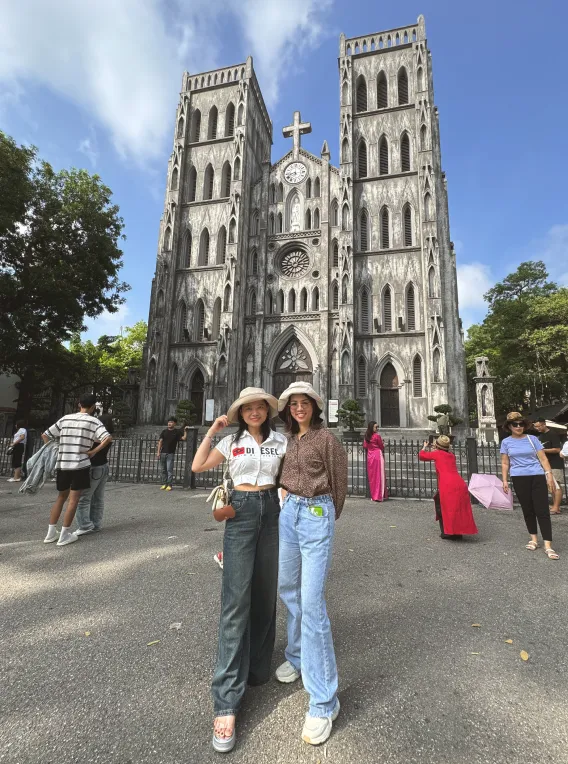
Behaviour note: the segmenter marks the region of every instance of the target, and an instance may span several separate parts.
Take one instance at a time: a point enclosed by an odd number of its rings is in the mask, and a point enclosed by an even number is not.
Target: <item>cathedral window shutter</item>
[[[218,109],[214,106],[210,110],[209,114],[208,135],[208,139],[216,139],[217,137]]]
[[[347,304],[348,300],[348,278],[345,274],[342,280],[342,304]]]
[[[178,398],[179,389],[178,382],[178,368],[176,364],[174,364],[171,370],[170,381],[170,398],[174,399]]]
[[[410,332],[416,329],[416,323],[415,300],[415,294],[414,287],[410,285],[407,291],[407,328]]]
[[[238,125],[241,126],[244,124],[244,105],[241,103],[238,110]]]
[[[404,208],[403,213],[404,240],[404,246],[412,246],[413,241],[412,232],[412,212],[410,207],[407,203]]]
[[[304,287],[301,292],[300,299],[300,311],[303,312],[307,312],[308,308],[308,304],[307,291]]]
[[[358,151],[358,174],[359,178],[363,178],[367,177],[367,149],[366,142],[362,139],[359,144]]]
[[[258,260],[258,254],[256,250],[253,250],[252,257],[252,275],[257,276],[258,274],[259,267]]]
[[[357,81],[357,86],[356,90],[357,98],[357,112],[363,112],[367,111],[367,86],[366,81],[363,75],[360,75]]]
[[[241,164],[240,159],[241,158],[237,157],[234,162],[234,179],[235,181],[240,180],[240,172]]]
[[[320,227],[320,217],[319,208],[316,208],[314,212],[314,216],[313,223],[314,229],[319,229]]]
[[[226,312],[230,310],[231,294],[231,288],[229,284],[227,284],[225,288],[224,293],[223,310]]]
[[[225,117],[225,137],[229,137],[234,135],[235,117],[235,108],[232,102],[227,106]]]
[[[362,210],[360,217],[360,251],[368,251],[368,243],[369,239],[368,234],[368,216],[366,210]]]
[[[178,189],[179,174],[178,168],[174,168],[171,178],[171,185],[170,187],[172,191],[174,191]]]
[[[196,200],[196,190],[197,176],[197,172],[195,167],[191,167],[189,175],[188,202],[192,202]]]
[[[339,306],[339,290],[338,285],[335,281],[332,287],[332,309],[334,310],[338,310]]]
[[[225,262],[226,257],[226,253],[227,235],[225,226],[221,226],[218,236],[217,243],[217,264],[221,264]]]
[[[209,164],[206,169],[204,177],[203,198],[205,200],[209,200],[213,199],[214,181],[214,172],[213,168],[211,164]]]
[[[422,361],[420,356],[416,355],[413,361],[413,393],[414,397],[422,397],[423,393],[422,388]]]
[[[205,228],[202,233],[200,238],[199,259],[199,265],[204,266],[209,264],[209,252],[210,238],[209,234],[208,229]]]
[[[215,342],[218,338],[220,333],[221,303],[221,299],[218,297],[215,301],[214,305],[212,325],[212,335],[211,339]]]
[[[339,266],[339,249],[338,242],[334,239],[333,246],[333,256],[332,263],[333,267],[338,268]]]
[[[387,208],[383,208],[381,215],[381,244],[383,249],[390,248],[389,218],[389,213]]]
[[[387,108],[388,104],[388,88],[386,75],[384,71],[381,71],[378,76],[377,83],[377,108]]]
[[[198,108],[193,115],[191,129],[191,142],[199,142],[200,138],[201,124],[201,113]]]
[[[316,285],[312,293],[312,305],[311,307],[312,311],[319,311],[320,307],[319,298],[319,289]]]
[[[389,172],[389,159],[388,142],[385,136],[382,136],[379,146],[379,175],[387,175]]]
[[[295,313],[296,311],[296,294],[294,289],[291,289],[288,296],[288,312],[291,313]]]
[[[405,68],[403,66],[398,73],[398,101],[399,105],[408,104],[409,100],[408,76]]]
[[[180,117],[177,128],[177,138],[183,138],[184,134],[184,121],[183,117]]]
[[[195,313],[195,338],[197,342],[203,341],[204,337],[204,304],[202,300],[198,300],[196,304]]]
[[[311,210],[308,209],[306,212],[305,229],[307,230],[311,230],[312,226],[311,214]]]
[[[320,185],[320,181],[319,177],[316,177],[314,185],[314,196],[315,198],[319,198],[321,194]]]
[[[307,199],[311,198],[311,189],[312,187],[310,178],[308,178],[306,184],[306,197]]]
[[[410,171],[411,167],[410,162],[410,142],[409,138],[408,133],[404,133],[401,140],[401,171],[406,172]]]
[[[358,359],[357,370],[357,397],[362,398],[366,397],[367,393],[367,366],[366,359],[362,357]]]
[[[283,290],[279,290],[278,295],[277,305],[277,309],[278,313],[283,313],[284,311],[284,294]]]
[[[383,297],[383,321],[384,331],[388,332],[392,331],[392,302],[391,291],[389,287],[384,290]]]
[[[370,316],[369,291],[365,286],[360,293],[360,332],[367,335],[370,331]]]
[[[180,304],[178,311],[178,341],[182,342],[186,340],[187,321],[187,307],[183,300]]]

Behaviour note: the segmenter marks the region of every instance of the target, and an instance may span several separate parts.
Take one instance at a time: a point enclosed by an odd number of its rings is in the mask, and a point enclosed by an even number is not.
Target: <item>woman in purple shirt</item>
[[[510,474],[514,489],[521,506],[527,528],[531,538],[525,547],[531,551],[538,549],[537,520],[544,542],[544,551],[550,559],[557,560],[560,556],[552,549],[552,531],[550,513],[548,502],[548,490],[553,494],[554,483],[551,469],[539,438],[526,434],[528,424],[519,412],[511,412],[507,417],[505,428],[512,434],[501,442],[501,455],[503,490],[509,492],[508,478]]]

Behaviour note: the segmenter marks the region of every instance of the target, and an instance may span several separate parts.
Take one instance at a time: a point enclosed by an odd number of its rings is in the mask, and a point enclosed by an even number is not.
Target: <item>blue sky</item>
[[[482,294],[525,259],[544,259],[553,277],[568,285],[568,153],[564,147],[568,121],[564,47],[568,5],[560,0],[542,2],[479,0],[476,4],[434,0],[385,5],[367,0],[288,0],[284,3],[258,0],[62,0],[3,2],[0,41],[0,127],[21,142],[34,143],[56,168],[75,166],[98,172],[113,191],[125,222],[123,278],[133,286],[120,313],[90,322],[87,336],[95,338],[147,317],[160,217],[163,207],[166,165],[172,146],[175,110],[184,69],[194,73],[243,61],[250,53],[274,124],[273,162],[288,150],[290,142],[280,134],[297,108],[312,123],[313,133],[303,138],[303,146],[319,155],[324,138],[328,140],[334,164],[338,161],[338,40],[341,30],[351,37],[412,23],[423,12],[433,61],[436,103],[440,112],[443,164],[448,177],[451,229],[458,256],[461,313],[466,327],[486,314]]]

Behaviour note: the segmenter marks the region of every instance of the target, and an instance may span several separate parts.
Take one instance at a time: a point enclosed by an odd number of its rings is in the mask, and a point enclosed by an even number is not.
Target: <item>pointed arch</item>
[[[216,342],[220,334],[220,326],[222,305],[220,297],[217,297],[214,303],[213,311],[212,324],[212,334],[211,339]]]
[[[251,253],[250,267],[251,265],[251,273],[253,276],[257,276],[259,272],[259,259],[257,250],[254,247]]]
[[[196,199],[197,171],[195,167],[196,166],[192,166],[189,173],[188,184],[188,201],[193,203]]]
[[[339,267],[339,246],[338,242],[335,238],[332,242],[332,267],[337,268]]]
[[[408,76],[406,68],[404,66],[399,69],[397,78],[398,92],[398,101],[399,105],[404,105],[409,103],[409,97]]]
[[[400,144],[401,146],[401,172],[409,172],[411,169],[410,146],[410,141],[408,132],[405,131],[402,135]]]
[[[226,259],[227,233],[225,226],[223,225],[219,230],[217,238],[217,251],[216,264],[223,264]]]
[[[418,67],[417,72],[417,87],[418,91],[423,91],[424,89],[424,80],[423,69],[422,67]]]
[[[179,172],[177,167],[175,167],[172,172],[171,179],[170,190],[175,192],[178,188],[179,176]]]
[[[238,116],[237,123],[240,127],[244,125],[244,105],[242,102],[239,106],[238,111]]]
[[[236,243],[236,221],[234,217],[232,217],[229,224],[229,244],[233,244]]]
[[[247,307],[246,311],[247,315],[251,316],[256,314],[257,302],[257,298],[256,291],[253,287],[249,292],[247,302]]]
[[[413,360],[412,367],[413,396],[418,398],[423,396],[422,364],[422,359],[420,355],[416,354]]]
[[[439,347],[435,347],[433,352],[432,359],[433,381],[436,382],[441,382],[441,353]]]
[[[380,224],[381,248],[384,249],[390,248],[390,214],[388,209],[385,205],[381,210],[380,215]]]
[[[284,196],[284,188],[282,182],[280,182],[278,186],[278,196],[277,201],[279,202],[283,202]]]
[[[426,151],[427,149],[428,143],[427,132],[427,128],[425,124],[424,123],[421,127],[420,132],[420,143],[421,151]]]
[[[231,164],[227,160],[223,166],[222,172],[221,183],[221,196],[226,198],[230,197],[232,177]]]
[[[313,228],[315,229],[319,229],[320,227],[320,215],[319,208],[316,207],[314,211],[313,220]]]
[[[308,297],[307,290],[304,286],[301,291],[300,296],[300,312],[304,313],[308,311]]]
[[[274,304],[272,292],[269,288],[266,292],[265,307],[265,311],[267,315],[272,315],[274,312]]]
[[[153,357],[148,364],[147,381],[147,385],[150,387],[156,387],[157,370],[157,366],[156,361]]]
[[[403,208],[402,216],[403,222],[403,240],[404,246],[409,247],[413,245],[413,232],[412,209],[409,203],[406,203]]]
[[[311,198],[312,190],[312,183],[311,178],[308,177],[308,178],[306,182],[306,198],[309,199]]]
[[[227,107],[225,114],[225,137],[230,137],[234,135],[235,119],[235,108],[234,103],[230,102]]]
[[[406,307],[406,331],[416,331],[416,297],[414,285],[411,283],[407,286],[405,299]]]
[[[332,202],[331,209],[331,226],[339,226],[339,205],[337,199],[334,198]]]
[[[216,374],[218,386],[222,387],[226,386],[227,382],[227,359],[225,355],[223,355],[218,359]]]
[[[212,106],[209,112],[208,125],[208,140],[217,139],[218,115],[218,110],[216,106]]]
[[[341,300],[342,304],[348,304],[348,290],[349,280],[347,274],[344,274],[342,281]]]
[[[277,233],[282,233],[283,231],[283,217],[281,212],[279,212],[277,216]]]
[[[380,139],[379,144],[379,175],[385,175],[389,174],[389,151],[388,140],[384,134]]]
[[[425,220],[433,220],[432,207],[432,201],[430,193],[427,192],[424,197],[424,208]]]
[[[281,288],[278,292],[277,297],[276,312],[280,314],[284,313],[284,293],[282,289]]]
[[[177,314],[176,327],[176,334],[177,342],[184,342],[189,340],[189,336],[187,324],[187,306],[184,300],[180,300],[176,313]]]
[[[179,396],[179,377],[178,366],[174,363],[170,369],[169,382],[169,398],[172,399],[177,400]]]
[[[307,208],[305,216],[305,230],[311,230],[312,228],[312,219],[311,210]]]
[[[223,302],[223,312],[229,312],[231,308],[231,296],[232,292],[230,284],[226,284],[224,291]]]
[[[377,80],[377,109],[388,108],[388,89],[387,78],[384,70],[381,70],[378,75]]]
[[[371,330],[372,319],[371,314],[371,297],[369,289],[367,286],[363,286],[360,291],[359,296],[359,331],[363,334],[369,334]]]
[[[349,162],[349,142],[347,138],[344,138],[342,142],[341,156],[341,160],[343,164]]]
[[[348,105],[348,85],[347,81],[344,81],[342,85],[342,105],[344,106]]]
[[[360,356],[357,363],[357,398],[365,398],[367,395],[367,362],[364,356]]]
[[[164,290],[160,289],[157,294],[156,305],[156,316],[162,316],[164,312],[165,300]]]
[[[180,139],[184,137],[184,129],[185,125],[183,116],[182,118],[181,116],[178,121],[177,128],[177,138]]]
[[[171,228],[167,225],[164,235],[164,242],[163,246],[164,250],[168,251],[171,250],[172,236]]]
[[[382,320],[383,330],[386,332],[393,332],[392,296],[392,292],[389,284],[383,289],[382,298]]]
[[[331,300],[332,310],[339,310],[339,289],[337,281],[333,281],[331,287],[331,294],[332,298]]]
[[[252,214],[251,229],[251,235],[255,236],[259,235],[260,231],[260,213],[258,209],[254,209]]]
[[[192,118],[191,127],[191,131],[190,142],[199,142],[200,138],[201,126],[201,113],[199,109],[196,109],[193,114]]]
[[[213,199],[214,187],[214,170],[211,164],[208,164],[206,168],[204,176],[203,193],[203,200],[209,200]]]
[[[314,182],[314,198],[319,198],[321,195],[321,187],[320,180],[319,176],[317,176]]]
[[[341,355],[340,370],[340,374],[341,384],[345,385],[349,384],[350,373],[350,355],[348,350],[344,350]]]
[[[311,311],[320,311],[320,296],[319,289],[316,285],[312,291],[311,300]]]
[[[361,139],[358,146],[357,157],[358,155],[358,178],[366,178],[368,173],[367,150],[367,145],[364,139]]]
[[[234,161],[234,167],[233,172],[234,180],[236,181],[240,180],[241,170],[241,161],[239,157],[236,157]]]
[[[360,214],[359,227],[359,249],[362,253],[368,251],[369,247],[369,219],[367,211],[363,209]]]
[[[275,222],[274,213],[271,212],[269,215],[269,235],[273,235],[275,232]]]
[[[428,270],[428,294],[430,298],[436,297],[436,277],[435,270],[434,266],[430,266]]]
[[[365,77],[361,74],[357,79],[356,86],[356,110],[358,113],[367,111],[367,85]]]
[[[345,231],[349,230],[349,207],[347,203],[344,203],[342,210],[342,230]]]
[[[198,266],[205,266],[209,264],[209,258],[210,236],[208,229],[204,228],[202,232],[200,237],[200,241],[198,261]]]
[[[288,300],[287,309],[288,307],[287,313],[296,313],[296,294],[293,288],[288,292]]]
[[[191,267],[191,261],[192,239],[191,231],[187,229],[184,234],[182,240],[182,245],[180,251],[179,261],[178,268],[187,268]]]
[[[204,300],[198,299],[195,305],[194,314],[194,335],[195,341],[200,342],[205,339],[205,309],[203,301]]]

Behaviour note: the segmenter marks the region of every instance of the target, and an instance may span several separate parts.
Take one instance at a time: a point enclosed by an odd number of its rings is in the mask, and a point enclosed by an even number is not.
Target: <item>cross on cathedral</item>
[[[311,123],[308,122],[302,123],[301,118],[300,111],[295,111],[293,124],[283,128],[282,132],[284,137],[293,137],[293,156],[294,160],[298,160],[301,141],[300,136],[302,135],[311,133],[312,129]]]

